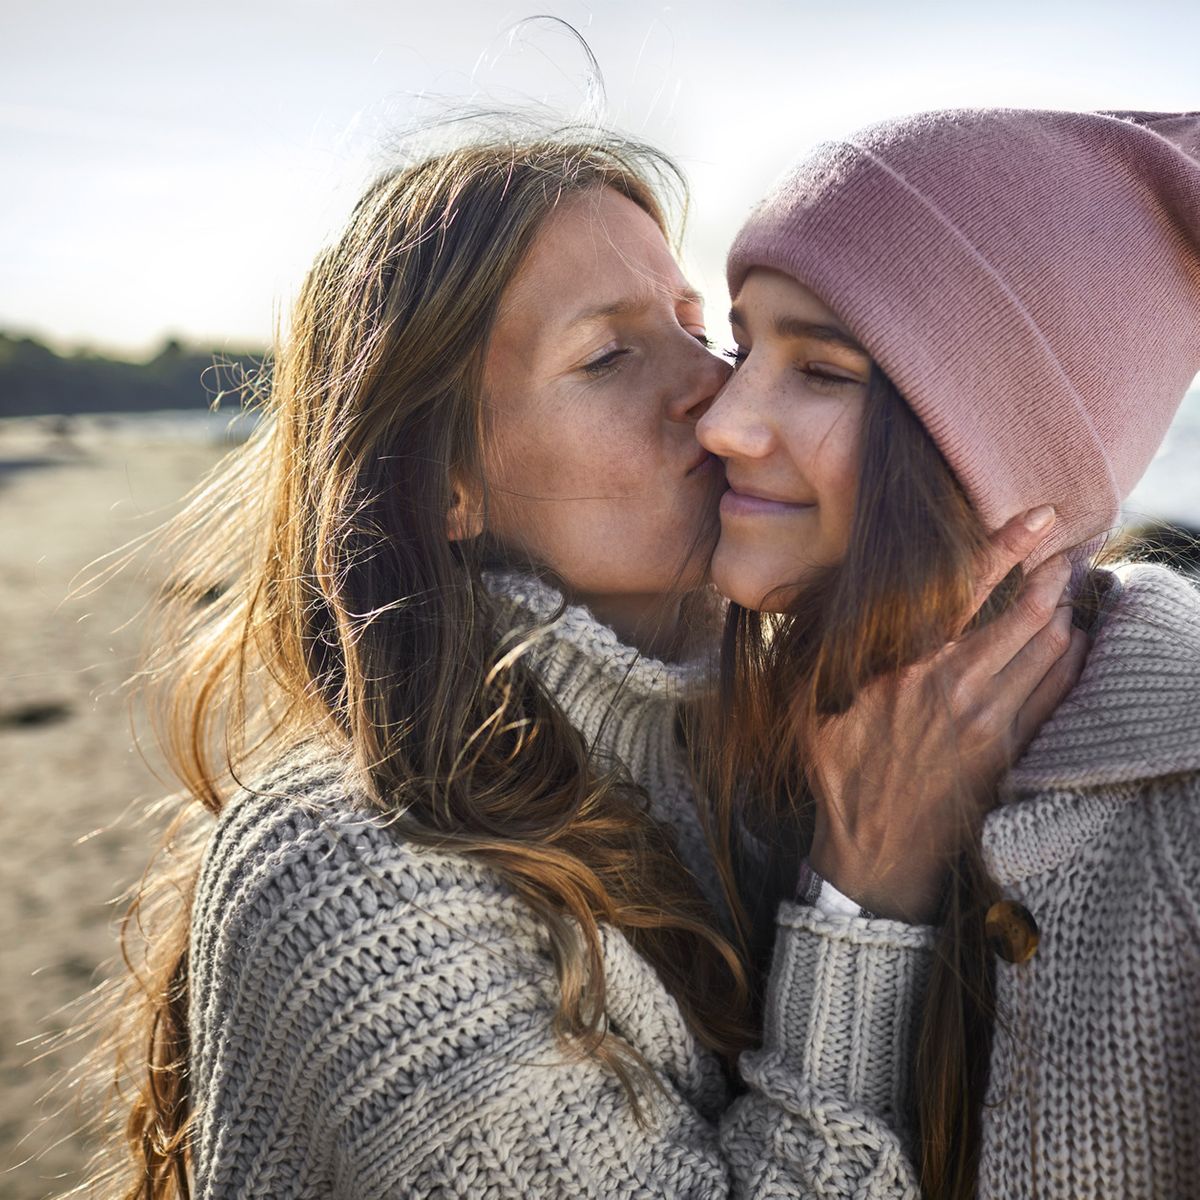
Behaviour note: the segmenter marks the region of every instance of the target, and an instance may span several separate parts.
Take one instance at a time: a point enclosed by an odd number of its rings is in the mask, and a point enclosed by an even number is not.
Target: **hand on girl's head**
[[[948,872],[968,832],[973,831],[995,799],[995,785],[1078,680],[1086,657],[1087,638],[1071,626],[1070,606],[1063,602],[1070,566],[1057,555],[1032,572],[1015,602],[1000,616],[897,675],[881,678],[861,692],[848,712],[825,723],[808,762],[818,806],[811,857],[815,870],[872,912],[912,920],[932,919]],[[1051,526],[1030,527],[1021,516],[995,534],[980,576],[979,603],[1042,541]]]

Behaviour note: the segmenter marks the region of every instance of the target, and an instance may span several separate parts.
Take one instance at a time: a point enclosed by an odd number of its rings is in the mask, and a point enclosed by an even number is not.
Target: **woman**
[[[869,1160],[886,1189],[903,1176],[899,1144],[886,1126],[825,1128],[795,1098],[812,1091],[799,1027],[772,1042],[748,1095],[732,1103],[724,1069],[752,1039],[745,973],[695,801],[679,736],[678,705],[699,683],[706,629],[695,593],[705,578],[720,471],[694,439],[694,424],[728,373],[708,349],[699,303],[671,255],[653,182],[667,173],[658,155],[620,139],[581,132],[480,141],[384,175],[364,196],[341,237],[316,260],[279,353],[262,432],[199,493],[177,528],[183,541],[158,673],[168,689],[164,741],[200,820],[161,890],[169,928],[152,942],[143,1055],[150,1069],[126,1123],[135,1173],[131,1196],[460,1195],[819,1193]],[[979,779],[998,773],[1012,726],[1050,710],[1079,669],[1046,632],[1056,597],[1041,579],[1022,618],[964,645],[963,666],[1025,657],[1037,666],[987,715],[962,707],[935,724],[944,745],[963,735],[980,747]],[[896,1044],[912,1010],[901,986],[861,1015],[875,1036],[860,1059],[859,1083],[894,1091]],[[1047,522],[1010,523],[977,562],[985,589],[1039,542]],[[924,934],[901,935],[880,951],[878,970],[903,978],[920,967]],[[214,605],[197,603],[215,577],[228,585]],[[915,779],[912,795],[936,805],[937,789]]]
[[[728,259],[738,373],[699,422],[698,436],[728,470],[712,578],[732,601],[729,668],[735,705],[728,774],[765,797],[790,786],[816,799],[815,833],[792,922],[829,938],[901,938],[902,925],[864,921],[860,909],[916,923],[941,920],[940,954],[925,998],[917,1073],[919,1185],[931,1196],[1191,1196],[1200,1164],[1200,599],[1192,583],[1158,566],[1098,567],[1097,549],[1157,447],[1200,362],[1200,114],[1068,114],[984,109],[935,113],[874,127],[807,158],[775,188],[740,233]],[[1034,502],[1053,503],[1060,519],[1031,562],[1059,547],[1074,565],[1068,591],[1074,622],[1095,635],[1083,677],[1005,780],[1000,804],[981,824],[978,796],[965,795],[962,821],[935,832],[912,821],[903,794],[879,792],[868,808],[838,778],[849,704],[886,708],[897,678],[956,632],[970,603],[970,562],[987,531]],[[836,1033],[885,981],[857,972],[851,956],[845,978],[856,981],[824,1022]],[[983,616],[1003,610],[1002,592]]]

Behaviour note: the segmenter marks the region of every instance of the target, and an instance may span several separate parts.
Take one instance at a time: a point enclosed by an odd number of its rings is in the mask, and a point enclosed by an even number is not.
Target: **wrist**
[[[848,898],[864,910],[881,918],[916,924],[926,924],[935,919],[944,876],[943,863],[927,863],[922,855],[913,854],[902,862],[890,864],[886,869],[866,866],[853,857],[839,854],[831,843],[815,841],[805,862],[810,871],[823,880],[828,889]]]
[[[814,869],[808,859],[803,859],[800,865],[795,897],[797,903],[814,908],[826,915],[873,919],[877,914],[862,905],[857,901],[841,891]]]

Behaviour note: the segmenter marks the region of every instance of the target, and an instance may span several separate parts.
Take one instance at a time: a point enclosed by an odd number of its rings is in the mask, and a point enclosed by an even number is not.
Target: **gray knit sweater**
[[[842,922],[787,904],[781,905],[762,1049],[743,1058],[744,1093],[732,1099],[716,1061],[696,1041],[650,965],[614,930],[603,939],[612,1032],[638,1049],[657,1074],[662,1090],[647,1095],[652,1121],[642,1128],[612,1073],[592,1061],[568,1061],[552,1035],[556,985],[544,931],[529,909],[491,872],[468,858],[406,844],[369,811],[336,762],[298,757],[226,807],[209,842],[195,899],[190,957],[191,1088],[195,1104],[194,1179],[197,1197],[400,1197],[684,1196],[871,1197],[916,1196],[901,1120],[917,1002],[928,963],[928,931],[884,921]],[[675,710],[695,671],[639,658],[583,610],[571,607],[536,652],[538,668],[574,723],[602,754],[619,757],[652,797],[655,813],[675,830],[681,855],[711,894],[716,890],[675,735]],[[544,614],[554,606],[552,593],[507,583],[517,602]]]
[[[1079,686],[1045,726],[1009,779],[1008,802],[988,816],[983,839],[986,858],[1006,896],[1026,906],[1039,924],[1041,939],[1036,955],[1022,967],[998,960],[998,992],[1003,1028],[996,1037],[984,1123],[981,1198],[1192,1198],[1200,1196],[1200,594],[1183,578],[1161,567],[1121,567],[1116,605],[1099,631]]]

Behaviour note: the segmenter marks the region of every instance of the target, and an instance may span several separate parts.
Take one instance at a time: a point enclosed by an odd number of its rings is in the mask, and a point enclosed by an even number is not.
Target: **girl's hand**
[[[1005,614],[896,676],[878,680],[862,692],[849,711],[825,724],[809,765],[818,809],[809,861],[816,872],[863,907],[879,915],[918,922],[933,918],[949,868],[967,831],[976,831],[994,795],[994,785],[1078,680],[1086,657],[1089,639],[1071,624],[1071,609],[1063,594],[1071,573],[1064,557],[1054,556],[1031,573],[1016,604]],[[1035,510],[998,530],[976,592],[977,608],[1008,571],[1032,552],[1051,526],[1036,527]]]

